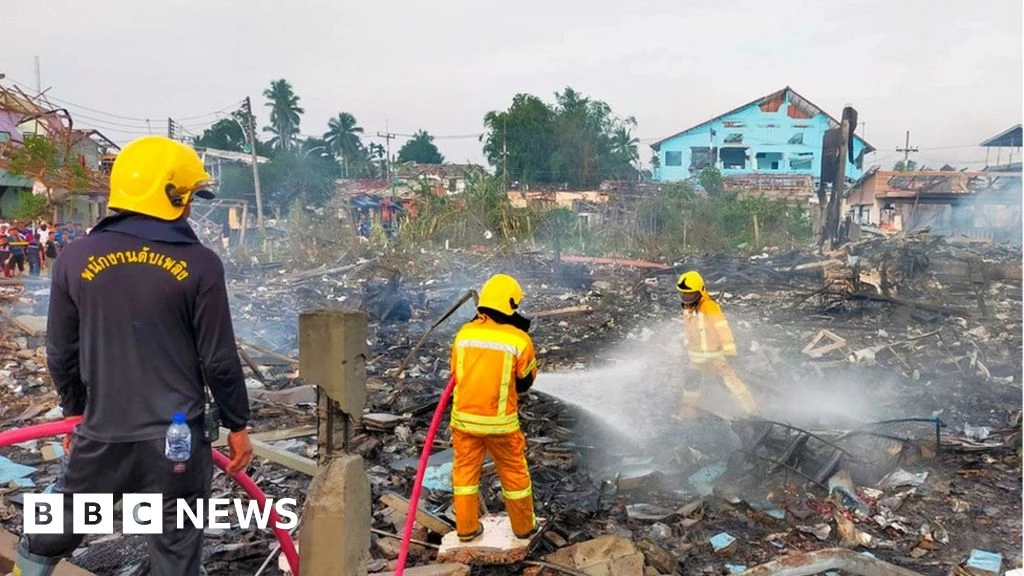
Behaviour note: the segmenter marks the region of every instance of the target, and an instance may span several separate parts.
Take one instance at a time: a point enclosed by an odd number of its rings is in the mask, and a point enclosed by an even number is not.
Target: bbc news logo
[[[268,499],[261,505],[251,500],[216,498],[205,500],[199,499],[192,508],[185,499],[175,500],[176,527],[179,531],[190,526],[200,529],[211,528],[230,529],[232,524],[228,519],[233,511],[240,527],[246,530],[252,525],[261,530],[272,528],[290,530],[297,526],[296,500],[289,498],[272,501]],[[74,534],[110,534],[114,533],[115,506],[113,494],[72,494],[72,528]],[[158,534],[163,532],[164,521],[163,496],[159,494],[137,493],[124,495],[122,499],[122,534]],[[24,494],[24,534],[63,534],[65,526],[65,494]],[[270,511],[277,512],[278,520],[271,526]]]

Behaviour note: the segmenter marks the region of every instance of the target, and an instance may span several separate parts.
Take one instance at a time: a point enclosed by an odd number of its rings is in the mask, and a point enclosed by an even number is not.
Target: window
[[[865,225],[871,225],[871,206],[860,206],[857,220],[858,224]]]
[[[783,154],[775,151],[770,153],[757,153],[755,157],[756,160],[757,170],[779,170],[783,161]]]
[[[682,151],[665,151],[665,159],[664,163],[666,167],[672,166],[673,167],[678,167],[682,166]]]
[[[691,162],[689,168],[690,172],[696,172],[705,168],[713,166],[715,157],[717,156],[717,148],[699,147],[691,147]]]
[[[742,169],[746,168],[746,156],[747,148],[723,148],[720,153],[720,158],[723,169]]]
[[[730,133],[724,138],[724,143],[730,144],[743,143],[743,133]]]
[[[457,191],[457,179],[452,178],[448,180],[448,192],[452,192],[453,193]]]
[[[809,171],[811,170],[814,157],[814,153],[798,153],[792,156],[791,155],[789,162],[791,170],[804,170]]]
[[[788,139],[788,144],[795,145],[800,145],[804,144],[804,135],[802,132],[795,134]]]

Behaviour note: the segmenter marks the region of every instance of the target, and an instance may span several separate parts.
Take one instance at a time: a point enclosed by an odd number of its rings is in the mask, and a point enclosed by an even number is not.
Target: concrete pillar
[[[300,375],[305,381],[318,387],[319,456],[318,463],[324,465],[331,454],[337,455],[345,450],[355,421],[361,419],[367,396],[365,367],[368,350],[366,342],[367,324],[366,314],[358,311],[338,309],[327,309],[303,312],[299,320],[299,333]]]
[[[361,457],[347,452],[348,443],[355,420],[361,418],[366,400],[365,366],[368,349],[366,343],[367,321],[365,314],[350,310],[333,309],[303,312],[299,319],[300,377],[318,387],[318,470],[307,492],[300,533],[300,576],[366,576],[369,555],[371,516],[371,496],[368,478]]]

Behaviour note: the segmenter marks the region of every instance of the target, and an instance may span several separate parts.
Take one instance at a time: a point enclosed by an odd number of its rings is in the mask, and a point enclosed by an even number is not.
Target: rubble
[[[786,556],[847,573],[897,566],[906,573],[949,573],[977,548],[999,553],[1006,568],[1020,566],[1021,299],[1018,252],[998,246],[962,245],[920,234],[861,242],[824,257],[807,251],[771,252],[751,260],[711,254],[668,264],[598,259],[559,264],[541,253],[481,257],[455,251],[389,255],[373,260],[348,260],[310,271],[290,272],[281,267],[228,266],[232,304],[253,402],[254,440],[262,444],[250,474],[270,496],[304,496],[315,455],[315,389],[297,377],[296,316],[301,309],[337,305],[370,307],[367,407],[353,430],[351,449],[363,457],[370,480],[374,538],[368,567],[378,573],[393,569],[398,534],[408,512],[407,497],[427,424],[448,374],[449,344],[456,328],[473,314],[468,303],[428,334],[439,318],[492,271],[510,271],[524,283],[542,374],[576,374],[634,360],[616,347],[625,342],[659,352],[642,377],[662,389],[654,404],[675,405],[678,347],[657,326],[679,313],[673,283],[681,269],[698,268],[729,318],[741,350],[734,367],[770,410],[802,419],[705,420],[698,431],[655,422],[628,421],[628,428],[651,424],[656,434],[642,438],[612,426],[599,415],[537,390],[522,397],[521,412],[538,511],[549,520],[545,530],[513,567],[475,568],[473,574],[506,574],[539,559],[589,574],[726,573],[744,568],[756,575]],[[5,285],[0,290],[8,323],[0,337],[0,413],[10,427],[61,417],[46,374],[44,340],[10,319],[45,314],[46,296]],[[430,570],[443,536],[455,536],[450,485],[451,451],[445,426],[434,443],[417,521],[414,563]],[[271,551],[271,534],[234,530],[207,536],[207,563],[230,576],[255,573]],[[33,469],[20,477],[43,489],[52,484],[62,454],[46,441],[4,450],[9,461]],[[112,549],[123,566],[145,567],[145,552],[132,537],[117,536],[105,542],[87,541],[74,560],[85,569],[108,566]],[[492,513],[504,510],[495,470],[488,464],[481,480],[482,507]],[[814,401],[821,390],[870,409],[879,418],[859,421],[837,406]],[[18,487],[7,486],[1,511],[7,529],[20,529]],[[217,473],[214,494],[237,494],[229,479]],[[263,574],[282,573],[272,565]]]

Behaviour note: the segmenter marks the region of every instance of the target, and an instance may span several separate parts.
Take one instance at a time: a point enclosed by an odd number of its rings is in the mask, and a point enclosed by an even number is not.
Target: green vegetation
[[[413,138],[406,142],[398,152],[398,163],[413,162],[427,164],[440,164],[444,163],[445,159],[433,142],[434,138],[425,131],[421,130],[416,132]]]
[[[463,249],[474,246],[523,245],[575,253],[671,258],[687,253],[757,250],[766,246],[790,246],[810,240],[810,222],[806,209],[783,201],[726,192],[720,172],[708,168],[698,175],[699,188],[687,183],[664,186],[660,193],[638,198],[612,198],[615,205],[585,218],[566,208],[550,209],[514,207],[505,193],[505,183],[564,185],[577,189],[593,188],[606,179],[628,180],[640,178],[638,140],[633,134],[635,119],[615,116],[607,104],[566,87],[550,104],[531,94],[517,94],[507,110],[489,112],[484,119],[483,152],[497,173],[494,177],[473,177],[461,194],[438,196],[426,183],[418,192],[413,216],[402,221],[396,238],[388,238],[379,222],[371,222],[369,240],[360,245],[367,249],[400,248],[431,244]],[[322,138],[299,138],[303,109],[290,84],[284,79],[274,81],[264,93],[271,123],[262,131],[272,135],[267,142],[256,141],[257,151],[271,159],[258,167],[267,211],[284,212],[300,223],[293,235],[314,224],[304,206],[322,206],[333,195],[336,178],[383,178],[387,161],[383,145],[363,142],[364,131],[352,113],[340,112],[329,120]],[[241,110],[231,118],[218,121],[197,139],[195,144],[237,151],[249,151],[243,128],[255,120]],[[420,130],[399,149],[396,161],[438,164],[445,160],[429,132]],[[227,164],[220,173],[222,197],[252,197],[252,175],[249,167]],[[343,240],[321,231],[318,235],[332,240],[300,256],[307,261],[329,259],[332,247]],[[337,218],[325,218],[315,226],[345,228],[352,246],[356,235],[351,222],[339,224]],[[308,238],[301,249],[311,250]]]
[[[399,231],[400,245],[413,246],[428,244],[453,248],[514,243],[574,253],[659,258],[672,258],[687,253],[722,252],[752,252],[767,246],[789,248],[811,240],[811,224],[806,208],[785,201],[727,193],[707,194],[686,183],[670,185],[660,194],[639,199],[626,209],[607,212],[602,221],[587,226],[575,212],[566,208],[545,209],[513,207],[496,177],[470,183],[465,194],[438,197],[425,188],[420,194],[416,217],[404,223]],[[755,239],[755,218],[758,232]]]
[[[637,177],[638,140],[631,134],[637,123],[633,117],[621,119],[613,115],[610,107],[606,103],[586,97],[568,86],[563,92],[556,93],[554,105],[549,105],[531,94],[517,94],[506,111],[491,111],[483,118],[487,130],[483,150],[488,161],[501,176],[507,165],[508,180],[532,183],[566,183],[573,187],[591,187],[607,179],[628,180]]]

